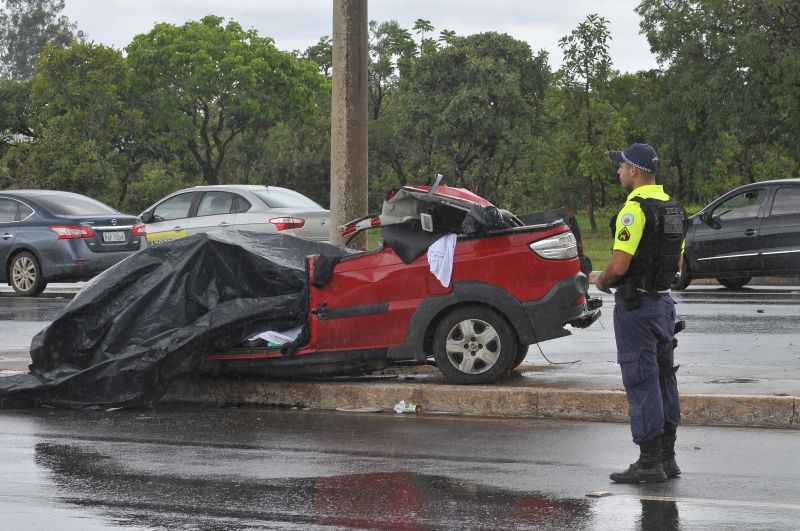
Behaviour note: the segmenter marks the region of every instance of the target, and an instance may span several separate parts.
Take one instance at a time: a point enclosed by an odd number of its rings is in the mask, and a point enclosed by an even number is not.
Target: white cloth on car
[[[436,241],[428,248],[427,255],[431,273],[441,282],[442,286],[446,288],[450,286],[452,276],[454,259],[454,253],[457,241],[457,234],[447,234]]]
[[[282,346],[288,343],[294,342],[299,336],[302,331],[302,327],[298,327],[296,328],[280,332],[274,331],[267,331],[256,335],[250,338],[249,341],[253,341],[259,339],[266,341],[271,346]]]

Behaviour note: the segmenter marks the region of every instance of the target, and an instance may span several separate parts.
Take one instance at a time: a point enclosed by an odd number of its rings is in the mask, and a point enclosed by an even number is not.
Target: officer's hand
[[[603,275],[601,274],[595,281],[595,287],[599,290],[605,293],[611,294],[612,293],[610,289],[610,287],[605,284],[603,279]]]

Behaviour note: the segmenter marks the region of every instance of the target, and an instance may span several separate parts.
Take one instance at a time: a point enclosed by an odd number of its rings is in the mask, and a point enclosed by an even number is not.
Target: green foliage
[[[544,97],[550,77],[546,53],[534,55],[527,43],[503,34],[486,33],[451,39],[450,44],[417,56],[407,64],[408,74],[401,77],[393,119],[397,121],[386,128],[395,132],[393,146],[409,145],[409,149],[397,157],[397,165],[403,168],[400,174],[415,180],[428,180],[436,173],[443,173],[450,184],[467,187],[484,196],[496,199],[513,178],[524,172],[532,143],[542,131],[541,117]]]
[[[21,80],[30,79],[34,72],[34,67],[39,54],[47,45],[65,47],[76,40],[80,41],[85,38],[85,34],[77,29],[77,25],[61,14],[65,5],[64,0],[5,0],[5,6],[0,9],[0,73],[2,77]]]
[[[563,67],[559,73],[560,95],[563,99],[561,108],[568,131],[556,137],[563,143],[555,151],[569,154],[562,159],[568,180],[573,182],[578,200],[586,206],[591,228],[596,229],[595,209],[597,204],[605,204],[605,181],[602,176],[609,169],[604,155],[606,150],[620,139],[622,126],[621,118],[613,107],[606,102],[603,93],[608,83],[611,67],[608,42],[611,37],[608,28],[608,20],[596,14],[591,14],[568,35],[558,41],[564,55]]]
[[[253,30],[246,31],[235,21],[224,22],[220,17],[208,16],[199,21],[189,22],[182,26],[159,24],[148,34],[136,36],[127,49],[128,60],[133,72],[136,88],[157,111],[151,126],[163,136],[173,138],[190,153],[207,183],[216,184],[220,182],[227,153],[233,142],[246,132],[262,132],[296,113],[308,112],[313,109],[315,93],[323,84],[323,78],[312,63],[278,50],[271,39],[261,37]]]
[[[534,52],[528,43],[494,32],[463,36],[418,18],[410,29],[392,21],[369,23],[369,163],[370,209],[377,210],[388,188],[429,181],[442,172],[448,184],[464,186],[519,214],[568,205],[579,209],[589,251],[603,260],[608,251],[606,220],[626,196],[605,153],[637,141],[653,144],[662,159],[658,180],[685,204],[700,205],[739,183],[800,175],[800,3],[788,0],[730,1],[724,0],[640,0],[641,29],[660,60],[660,69],[623,74],[612,70],[607,19],[591,14],[559,42],[564,54],[563,68],[552,73],[546,52]],[[249,183],[288,186],[327,206],[330,182],[330,105],[333,40],[325,35],[301,54],[278,51],[271,39],[214,15],[181,25],[159,24],[133,40],[124,53],[107,47],[83,43],[75,25],[61,16],[62,0],[6,0],[0,15],[0,66],[6,79],[0,79],[0,187],[53,187],[85,193],[136,214],[170,191],[201,183]]]
[[[768,0],[753,2],[683,0],[677,1],[643,0],[637,9],[642,18],[641,27],[665,69],[658,79],[652,112],[664,120],[653,127],[653,134],[661,134],[667,146],[662,155],[668,171],[678,174],[679,197],[685,200],[707,200],[731,186],[768,178],[797,176],[800,147],[796,140],[800,131],[800,69],[800,3],[790,0]]]
[[[331,77],[333,64],[332,53],[332,39],[328,35],[321,37],[318,43],[308,48],[303,55],[304,58],[313,62],[318,65],[321,73],[327,77]]]

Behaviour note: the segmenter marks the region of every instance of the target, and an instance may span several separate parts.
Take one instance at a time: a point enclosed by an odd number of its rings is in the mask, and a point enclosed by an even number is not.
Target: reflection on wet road
[[[669,483],[639,487],[608,484],[607,473],[631,460],[633,453],[627,426],[555,422],[341,414],[238,408],[209,410],[174,408],[131,411],[58,411],[0,412],[0,474],[4,487],[0,499],[0,511],[9,529],[45,528],[57,519],[59,529],[301,529],[334,528],[396,529],[794,529],[800,514],[800,463],[794,458],[797,434],[777,431],[700,428],[682,428],[678,448],[685,477]],[[586,498],[587,492],[610,491],[610,497]]]

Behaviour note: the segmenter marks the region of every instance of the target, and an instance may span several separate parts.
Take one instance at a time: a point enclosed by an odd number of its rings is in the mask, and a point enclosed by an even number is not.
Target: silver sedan
[[[152,245],[198,233],[235,229],[271,233],[284,233],[315,241],[329,241],[329,211],[302,194],[285,188],[254,185],[219,185],[215,186],[199,186],[178,191],[157,202],[142,213],[140,217],[145,224],[147,242]]]

